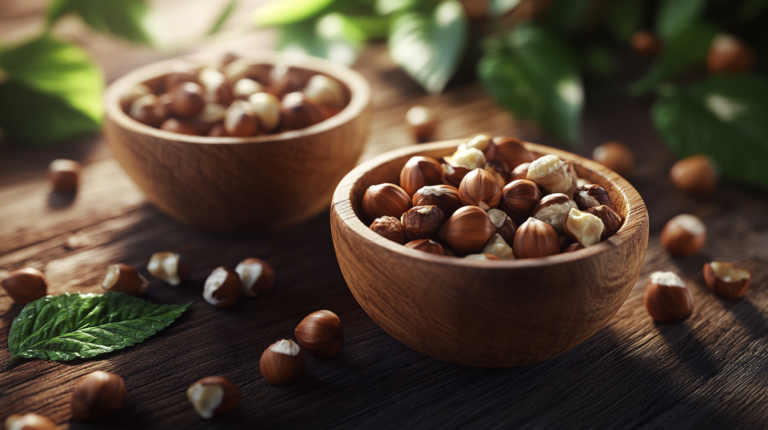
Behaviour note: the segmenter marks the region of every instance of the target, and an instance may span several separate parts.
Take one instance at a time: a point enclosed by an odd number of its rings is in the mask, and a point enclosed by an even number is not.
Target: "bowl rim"
[[[184,135],[163,130],[140,123],[127,115],[120,106],[120,96],[132,86],[158,77],[170,71],[173,65],[181,60],[203,65],[222,56],[225,52],[220,50],[200,52],[159,61],[138,68],[118,78],[107,87],[104,94],[105,117],[121,127],[137,133],[152,136],[159,140],[199,144],[268,144],[289,141],[299,138],[323,133],[350,122],[362,114],[371,102],[371,89],[367,80],[359,73],[348,67],[317,57],[264,50],[242,50],[238,49],[229,51],[240,57],[258,64],[282,65],[304,69],[330,76],[338,80],[347,87],[350,93],[350,101],[340,112],[325,120],[306,128],[278,133],[251,137],[217,137]]]
[[[620,230],[608,239],[590,247],[576,251],[538,258],[494,261],[475,260],[436,255],[408,248],[381,236],[372,231],[356,214],[351,202],[351,195],[355,184],[376,167],[402,157],[420,155],[428,151],[455,148],[468,139],[454,139],[404,147],[382,154],[362,163],[346,175],[338,185],[333,195],[332,208],[341,220],[352,232],[373,245],[401,255],[428,263],[496,270],[535,268],[572,263],[581,260],[586,260],[603,253],[612,252],[625,244],[634,243],[636,237],[644,234],[640,224],[649,222],[647,209],[644,202],[634,187],[622,177],[601,164],[572,153],[547,146],[526,142],[522,143],[528,150],[536,153],[556,155],[565,162],[573,162],[603,177],[614,185],[625,199],[627,216]]]

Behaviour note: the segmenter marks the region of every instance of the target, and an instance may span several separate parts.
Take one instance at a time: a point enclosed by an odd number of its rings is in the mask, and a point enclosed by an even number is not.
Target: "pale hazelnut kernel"
[[[242,293],[247,296],[251,297],[255,297],[260,293],[267,292],[273,285],[275,278],[275,273],[271,266],[263,260],[256,258],[247,258],[239,263],[235,271],[240,277]]]
[[[548,193],[563,193],[570,198],[575,190],[575,182],[562,161],[556,155],[546,155],[533,161],[528,168],[527,179],[532,181],[540,186]]]
[[[28,414],[21,415],[17,414],[11,415],[6,419],[5,426],[6,430],[56,430],[56,424],[46,417],[32,413],[26,413]]]
[[[494,155],[488,153],[489,148],[491,148],[495,146],[490,135],[484,134],[480,134],[473,137],[470,141],[459,144],[457,151],[463,151],[467,149],[474,148],[479,150],[483,152],[487,159],[492,158],[487,155]],[[495,147],[493,150],[495,151]]]
[[[745,294],[751,282],[751,275],[749,271],[735,268],[733,263],[713,261],[704,265],[703,272],[705,282],[709,289],[718,295],[730,298],[740,298]]]
[[[226,116],[227,111],[225,107],[220,104],[216,103],[206,103],[197,119],[206,124],[213,124],[224,120]]]
[[[208,419],[228,413],[234,410],[238,406],[241,396],[239,389],[229,378],[218,376],[204,378],[196,382],[188,388],[186,393],[189,400],[198,414],[203,418]]]
[[[341,84],[338,81],[321,74],[311,77],[303,91],[308,102],[323,105],[337,109],[343,108],[347,104],[345,92]]]
[[[489,254],[493,255],[497,257],[501,260],[514,260],[515,256],[513,250],[506,240],[505,240],[498,233],[493,235],[489,241],[481,251],[482,254]]]
[[[464,259],[471,260],[486,260],[484,261],[493,260],[498,260],[500,259],[496,256],[491,254],[484,253],[480,253],[482,254],[471,254],[464,257]]]
[[[249,108],[250,112],[254,114],[262,128],[268,132],[274,131],[280,123],[280,102],[274,95],[264,92],[259,92],[254,94],[253,94],[248,98]]]
[[[557,193],[548,195],[541,199],[539,203],[534,208],[531,216],[552,226],[559,235],[564,234],[563,223],[571,209],[578,209],[577,204],[566,195],[561,193]]]
[[[234,305],[241,293],[241,282],[238,275],[235,271],[222,267],[215,268],[205,281],[204,288],[203,297],[209,304],[220,307],[228,307]]]
[[[233,88],[232,92],[234,97],[238,99],[246,100],[252,95],[259,92],[264,92],[265,89],[263,85],[251,79],[244,78],[237,81]]]
[[[571,209],[568,214],[563,224],[565,234],[571,239],[580,243],[587,248],[600,242],[604,228],[602,220],[596,216],[576,209]]]
[[[157,252],[151,256],[150,260],[147,267],[148,272],[154,277],[164,281],[173,286],[177,286],[189,276],[190,269],[188,264],[181,259],[180,254],[172,252]]]
[[[497,228],[496,233],[500,235],[507,243],[513,242],[517,227],[516,223],[503,211],[499,209],[489,209],[487,212],[492,222]]]
[[[456,151],[452,156],[444,157],[444,160],[452,167],[463,167],[469,170],[480,169],[484,168],[487,161],[483,152],[475,148],[468,148],[468,149]]]

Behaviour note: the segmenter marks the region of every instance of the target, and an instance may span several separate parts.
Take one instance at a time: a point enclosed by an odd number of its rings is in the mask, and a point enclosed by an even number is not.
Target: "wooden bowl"
[[[604,242],[583,250],[544,258],[507,261],[481,261],[439,256],[405,248],[370,231],[360,201],[369,185],[387,182],[398,183],[400,170],[409,158],[418,154],[438,158],[452,154],[461,142],[457,140],[408,147],[393,151],[363,163],[347,175],[336,189],[331,210],[331,224],[334,244],[342,272],[355,298],[372,319],[388,333],[411,348],[436,358],[465,365],[488,367],[519,366],[553,357],[581,343],[600,329],[617,312],[633,287],[641,269],[648,242],[649,220],[643,200],[628,182],[602,165],[570,153],[526,142],[527,149],[538,155],[555,154],[563,160],[574,163],[579,176],[605,187],[625,222],[619,232]]]
[[[170,71],[177,59],[164,61],[143,67],[118,79],[106,90],[106,136],[115,158],[152,204],[171,217],[185,224],[217,232],[256,232],[293,225],[311,218],[327,208],[334,189],[344,175],[356,165],[369,134],[371,90],[366,80],[359,74],[345,67],[317,58],[289,58],[273,52],[253,52],[240,55],[267,64],[287,64],[304,72],[322,73],[335,78],[345,86],[351,101],[342,111],[327,120],[304,129],[250,138],[189,136],[168,132],[139,123],[128,116],[119,106],[119,97],[136,83],[147,83],[151,87]],[[183,57],[198,65],[221,57],[220,53]]]

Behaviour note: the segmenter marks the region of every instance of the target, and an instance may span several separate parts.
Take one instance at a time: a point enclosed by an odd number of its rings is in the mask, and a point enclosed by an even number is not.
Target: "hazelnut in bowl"
[[[258,232],[297,224],[313,217],[326,209],[335,187],[346,172],[355,167],[369,134],[371,90],[363,76],[346,67],[313,57],[289,57],[279,53],[260,51],[233,54],[205,53],[154,63],[127,74],[110,85],[105,94],[106,114],[105,133],[114,156],[129,176],[154,206],[179,222],[207,230],[219,232]]]
[[[455,140],[402,148],[371,159],[349,172],[336,189],[331,210],[331,228],[337,257],[348,286],[360,305],[379,326],[409,347],[436,358],[464,365],[487,367],[511,367],[537,362],[561,354],[592,336],[619,310],[637,280],[647,248],[649,225],[645,204],[635,189],[622,177],[597,163],[571,153],[510,138],[493,138],[481,135],[469,140]]]

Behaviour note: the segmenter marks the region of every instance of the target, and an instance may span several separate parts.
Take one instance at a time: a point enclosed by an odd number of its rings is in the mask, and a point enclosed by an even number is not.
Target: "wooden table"
[[[409,349],[385,333],[360,308],[346,286],[335,258],[327,213],[303,225],[263,235],[212,235],[181,226],[152,208],[111,157],[101,136],[86,138],[67,148],[50,150],[17,149],[5,142],[0,148],[0,270],[31,266],[46,271],[52,293],[100,291],[97,285],[108,263],[123,262],[143,269],[153,251],[177,250],[192,263],[191,281],[175,289],[154,281],[145,298],[158,303],[194,302],[189,312],[168,328],[142,344],[92,360],[59,363],[39,360],[16,360],[0,368],[0,419],[12,413],[34,412],[49,416],[63,428],[456,428],[766,428],[768,416],[768,193],[725,183],[715,195],[700,200],[673,190],[667,174],[674,159],[653,132],[648,115],[648,101],[626,99],[618,87],[591,93],[584,123],[585,144],[573,151],[588,156],[594,146],[608,140],[621,140],[636,150],[639,167],[629,179],[643,195],[651,216],[651,237],[642,273],[625,304],[605,328],[573,350],[541,363],[510,369],[470,368],[439,361]],[[357,67],[372,84],[375,113],[365,158],[412,143],[402,122],[406,110],[416,102],[438,108],[442,121],[437,139],[463,137],[479,132],[518,136],[543,143],[556,144],[496,107],[475,83],[455,83],[441,97],[428,97],[390,62],[384,46],[373,46],[364,52]],[[259,376],[259,354],[272,342],[293,335],[293,329],[306,314],[328,308],[342,317],[346,342],[341,354],[332,360],[307,359],[306,375],[289,387],[271,387]],[[272,292],[227,309],[213,308],[202,299],[202,283],[213,268],[220,265],[231,266],[251,255],[271,262],[278,276]],[[108,419],[90,424],[70,420],[69,399],[76,379],[97,369],[120,373],[129,388],[122,408]],[[690,320],[678,325],[655,325],[645,311],[641,297],[649,273],[672,269],[684,278],[693,292],[696,308]],[[239,385],[244,397],[236,412],[211,422],[199,419],[186,400],[185,390],[193,381],[208,375],[227,375]],[[659,232],[667,220],[679,213],[697,214],[708,224],[709,241],[699,256],[673,259],[659,246]],[[733,261],[754,273],[753,285],[744,299],[728,300],[713,296],[703,283],[702,264],[713,259]],[[161,56],[155,51],[134,48],[100,37],[80,37],[104,66],[109,79]],[[59,157],[78,159],[85,164],[82,187],[73,199],[50,193],[44,174],[49,161]],[[8,363],[7,339],[11,323],[22,309],[0,291],[0,363]],[[268,46],[272,39],[259,32],[209,44],[206,49]],[[87,245],[67,250],[67,238],[80,231],[88,237]],[[637,76],[638,61],[628,58],[619,76]]]

